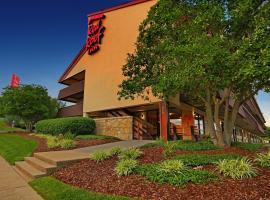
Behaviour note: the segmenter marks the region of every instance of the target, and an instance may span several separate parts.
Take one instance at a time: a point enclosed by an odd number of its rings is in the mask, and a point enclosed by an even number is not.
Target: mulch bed
[[[114,168],[117,161],[117,157],[115,157],[108,160],[98,163],[89,159],[84,160],[56,171],[53,175],[56,178],[66,183],[95,192],[99,192],[114,195],[128,196],[148,200],[185,200],[187,199],[198,200],[263,200],[270,199],[270,169],[265,169],[259,168],[260,176],[242,180],[235,180],[227,178],[222,178],[219,181],[212,183],[198,185],[194,184],[189,184],[184,188],[175,187],[169,184],[159,184],[148,181],[145,177],[138,175],[132,175],[125,177],[118,177],[114,172]],[[139,160],[141,164],[157,162],[163,160],[162,152],[162,148],[157,147],[143,148],[144,154]],[[229,148],[224,150],[215,150],[188,152],[191,153],[215,154],[232,153],[237,153],[243,155],[252,155],[252,153],[236,148]],[[213,166],[207,165],[203,169],[213,171]],[[177,154],[181,154],[186,153],[186,151],[178,151]]]
[[[45,138],[41,138],[33,135],[30,135],[26,133],[15,133],[18,135],[26,139],[34,140],[38,142],[38,146],[37,147],[34,151],[34,153],[41,152],[59,151],[68,150],[66,149],[60,148],[48,148],[47,144],[47,140]],[[75,140],[75,147],[70,149],[68,149],[69,150],[86,147],[98,145],[115,142],[120,141],[118,140],[111,139],[108,139],[104,140]]]

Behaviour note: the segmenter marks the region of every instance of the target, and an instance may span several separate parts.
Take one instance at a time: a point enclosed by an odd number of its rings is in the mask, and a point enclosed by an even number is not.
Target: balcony
[[[57,115],[59,116],[57,117],[70,117],[79,116],[83,116],[83,103],[82,102],[75,105],[70,106],[62,108],[63,109],[60,109]]]
[[[59,100],[68,101],[68,102],[72,102],[76,103],[79,100],[83,98],[84,86],[84,81],[85,80],[74,83],[71,85],[61,90],[60,91],[58,97]]]

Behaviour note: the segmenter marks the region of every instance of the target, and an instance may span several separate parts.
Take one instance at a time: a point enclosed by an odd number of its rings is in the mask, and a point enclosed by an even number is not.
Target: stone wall
[[[96,129],[95,131],[97,135],[103,135],[116,137],[122,140],[132,140],[133,136],[133,117],[131,116],[122,116],[124,117],[119,117],[101,118],[95,119],[96,125]]]

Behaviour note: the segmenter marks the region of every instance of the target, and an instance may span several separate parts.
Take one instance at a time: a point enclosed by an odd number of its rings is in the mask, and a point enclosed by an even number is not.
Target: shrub
[[[72,132],[68,132],[66,133],[65,133],[63,137],[64,139],[73,140],[75,139],[76,135],[71,133]]]
[[[117,147],[113,147],[110,151],[110,155],[115,156],[117,156],[121,154],[123,150],[122,151],[121,147],[115,146]]]
[[[139,149],[135,148],[131,148],[127,150],[121,152],[119,156],[120,159],[125,159],[123,160],[128,159],[136,159],[140,157],[142,153]]]
[[[36,125],[36,131],[39,133],[55,135],[64,134],[69,132],[76,135],[81,135],[88,134],[93,132],[95,128],[95,122],[94,120],[90,118],[80,117],[70,117],[68,118],[62,118],[45,120],[39,121]]]
[[[161,173],[160,170],[160,165],[162,164],[146,164],[148,165],[138,166],[136,169],[136,173],[138,173],[141,175],[145,176],[151,181],[159,183],[169,183],[176,186],[184,186],[188,183],[190,182],[195,183],[201,183],[213,181],[217,180],[218,178],[216,174],[203,170],[198,170],[188,169],[188,168],[184,170],[184,168],[180,173],[176,173],[172,171],[169,173]]]
[[[260,147],[261,149],[263,145],[259,143],[245,143],[235,142],[237,143],[232,143],[232,146],[240,148],[246,150],[253,152],[254,152],[260,149]]]
[[[225,176],[228,176],[234,179],[241,179],[254,176],[257,174],[257,171],[253,166],[251,162],[251,161],[246,158],[240,158],[242,159],[224,160],[216,162],[217,168],[218,171]]]
[[[93,153],[91,157],[91,159],[97,162],[100,162],[110,158],[111,156],[108,152],[104,151],[97,151]]]
[[[185,166],[183,162],[179,160],[165,160],[167,161],[164,161],[159,165],[159,169],[161,173],[167,173],[165,174],[172,173],[176,173],[174,174],[181,173],[185,168]]]
[[[236,159],[242,157],[240,155],[232,154],[220,154],[216,155],[198,154],[187,154],[183,155],[179,155],[174,158],[174,159],[181,160],[184,164],[188,166],[193,167],[204,165],[213,164],[218,161],[226,159],[227,160]]]
[[[45,138],[47,139],[47,144],[48,148],[51,148],[49,149],[54,148],[60,147],[59,138],[53,136],[49,136]]]
[[[270,167],[270,152],[266,153],[268,154],[261,154],[263,153],[258,154],[256,159],[255,160],[260,166],[265,167]]]
[[[59,141],[59,144],[61,148],[65,149],[69,149],[74,147],[75,145],[73,140],[67,139],[63,139]]]
[[[138,165],[136,160],[130,159],[124,159],[126,160],[121,160],[117,162],[115,169],[116,174],[119,176],[126,176],[134,172],[134,171]]]
[[[177,141],[176,143],[176,147],[174,147],[178,150],[196,151],[205,150],[214,150],[219,148],[213,144],[210,140],[206,140],[204,141],[195,142],[191,141]]]
[[[174,142],[168,142],[164,144],[164,149],[163,154],[165,157],[169,157],[171,156],[175,153],[176,149],[176,143]]]

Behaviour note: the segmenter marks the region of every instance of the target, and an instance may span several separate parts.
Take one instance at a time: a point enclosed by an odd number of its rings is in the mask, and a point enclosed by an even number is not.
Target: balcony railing
[[[68,117],[79,116],[83,116],[83,103],[78,103],[78,104],[66,107],[63,108],[59,110],[58,115],[58,117]]]
[[[84,79],[83,81],[77,82],[61,90],[60,91],[58,97],[59,100],[68,100],[69,97],[73,97],[74,95],[75,99],[77,98],[75,96],[78,94],[83,93],[84,89]]]

